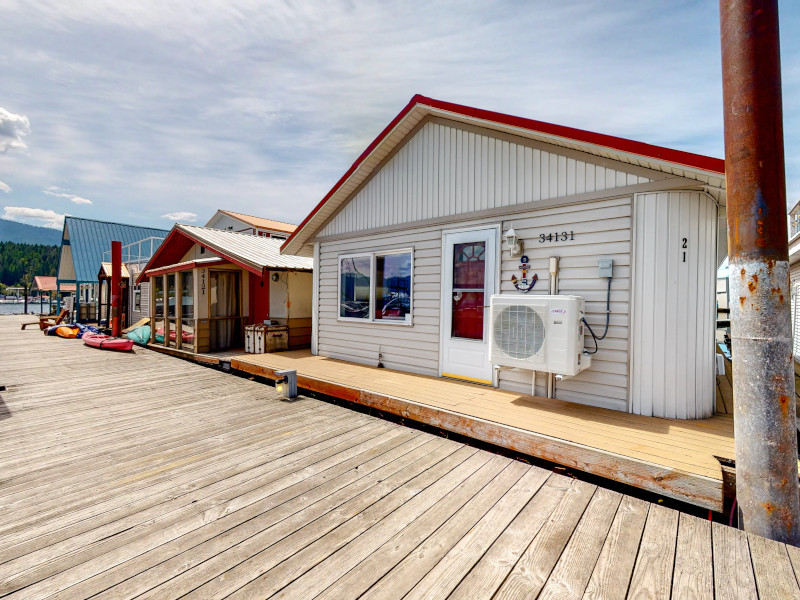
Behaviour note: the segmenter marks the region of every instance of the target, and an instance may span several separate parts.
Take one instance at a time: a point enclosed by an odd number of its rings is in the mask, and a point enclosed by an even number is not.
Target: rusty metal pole
[[[112,262],[111,293],[111,322],[112,336],[119,337],[121,333],[120,315],[121,301],[121,241],[112,241],[112,250],[111,248]]]
[[[797,434],[795,418],[795,394],[789,300],[790,294],[785,188],[777,0],[720,0],[728,230],[730,278],[737,497],[746,531],[793,545],[800,545],[800,506],[798,499]]]

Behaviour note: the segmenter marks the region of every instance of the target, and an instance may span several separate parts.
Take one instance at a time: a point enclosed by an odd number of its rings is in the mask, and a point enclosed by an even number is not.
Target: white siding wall
[[[800,261],[790,266],[791,298],[791,311],[793,342],[793,352],[795,360],[800,362]]]
[[[439,333],[442,234],[449,226],[428,226],[402,232],[367,235],[352,239],[320,243],[319,354],[326,356],[376,365],[381,351],[385,367],[433,375],[439,375]],[[628,335],[631,199],[625,197],[524,213],[511,220],[484,219],[473,221],[470,225],[501,223],[503,232],[512,224],[525,245],[525,251],[539,280],[531,293],[546,294],[548,289],[548,257],[560,256],[560,293],[584,296],[587,301],[587,319],[599,334],[605,321],[606,280],[597,277],[597,258],[614,258],[614,278],[612,286],[611,325],[607,339],[601,341],[591,369],[574,378],[558,382],[556,396],[563,399],[623,410],[627,408]],[[409,247],[414,248],[413,295],[413,326],[337,321],[338,255]],[[532,371],[503,368],[499,378],[500,388],[531,394]],[[510,281],[512,273],[520,277],[518,256],[512,259],[504,250],[501,263],[501,293],[517,293]],[[575,241],[539,244],[539,235],[557,231],[574,231]],[[539,375],[537,394],[544,395],[545,376]]]
[[[129,300],[130,313],[129,324],[132,324],[143,318],[149,318],[150,283],[144,281],[141,285],[141,295],[140,310],[135,310],[133,287],[132,283],[129,290],[130,295]],[[134,275],[131,279],[135,279]]]
[[[524,253],[529,257],[532,273],[536,273],[539,280],[529,294],[547,294],[549,283],[549,256],[559,257],[558,293],[585,297],[587,320],[597,335],[601,335],[605,324],[607,279],[598,277],[598,258],[610,258],[614,261],[611,291],[611,313],[609,331],[606,338],[598,343],[599,350],[592,358],[592,367],[576,376],[556,383],[556,398],[622,410],[627,410],[628,385],[631,219],[631,197],[615,199],[549,209],[528,213],[503,222],[503,232],[511,225],[525,244]],[[523,393],[531,393],[531,371],[502,368],[500,375],[501,387]],[[518,294],[511,282],[512,273],[520,276],[518,256],[512,259],[504,250],[502,264],[501,293]],[[557,232],[574,232],[574,241],[554,243],[539,243],[540,235]],[[537,395],[545,395],[546,377],[542,374],[537,377]],[[591,337],[587,331],[585,342],[586,348],[594,348]]]
[[[710,416],[714,409],[714,349],[717,209],[713,201],[707,196],[698,192],[663,192],[637,195],[635,199],[634,294],[631,411],[640,414],[673,418],[701,418]]]
[[[320,232],[321,237],[434,218],[452,216],[483,210],[627,186],[650,181],[646,178],[558,154],[539,149],[546,146],[533,147],[520,139],[518,143],[481,134],[436,122],[428,122],[392,157]]]
[[[373,365],[377,364],[379,351],[382,355],[385,367],[438,376],[439,346],[439,316],[442,242],[440,229],[428,228],[391,234],[364,236],[344,241],[320,243],[319,300],[319,325],[318,346],[319,354]],[[365,252],[414,247],[413,284],[413,326],[381,323],[362,323],[338,321],[338,255],[356,252]]]

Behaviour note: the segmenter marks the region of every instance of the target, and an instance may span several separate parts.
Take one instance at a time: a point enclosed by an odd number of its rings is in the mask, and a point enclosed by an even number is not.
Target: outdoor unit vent
[[[591,357],[583,353],[584,343],[584,330],[582,320],[584,313],[584,299],[576,296],[514,295],[507,294],[491,296],[491,360],[492,364],[574,376],[591,365]]]

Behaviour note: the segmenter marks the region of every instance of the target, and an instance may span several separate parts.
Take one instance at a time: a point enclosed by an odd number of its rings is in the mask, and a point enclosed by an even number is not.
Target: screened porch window
[[[411,324],[412,265],[413,259],[411,250],[396,251],[339,257],[339,319],[355,319],[367,321]]]

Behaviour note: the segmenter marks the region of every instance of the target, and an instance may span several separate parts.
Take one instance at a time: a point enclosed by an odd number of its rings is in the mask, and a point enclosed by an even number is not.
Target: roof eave
[[[724,160],[661,147],[611,136],[455,104],[415,95],[402,111],[391,121],[355,161],[347,171],[297,228],[281,247],[281,254],[290,254],[300,256],[310,256],[310,240],[330,215],[331,211],[321,216],[320,211],[330,202],[341,196],[340,203],[364,181],[398,142],[385,146],[395,130],[412,120],[411,127],[431,113],[453,120],[480,125],[485,128],[508,132],[527,137],[543,138],[563,147],[564,143],[582,145],[588,150],[593,148],[617,154],[621,158],[644,161],[667,168],[685,169],[697,175],[724,179]],[[354,183],[343,195],[341,191],[350,181]],[[381,158],[374,158],[379,151]]]

